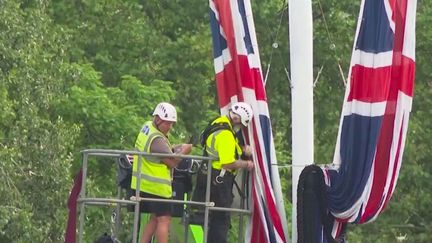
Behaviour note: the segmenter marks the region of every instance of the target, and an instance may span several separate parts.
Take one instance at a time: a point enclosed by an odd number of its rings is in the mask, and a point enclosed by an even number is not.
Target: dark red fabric
[[[76,230],[77,208],[77,200],[81,191],[82,181],[82,168],[75,177],[74,182],[68,201],[68,205],[69,213],[67,225],[65,235],[65,243],[75,243],[76,241]]]

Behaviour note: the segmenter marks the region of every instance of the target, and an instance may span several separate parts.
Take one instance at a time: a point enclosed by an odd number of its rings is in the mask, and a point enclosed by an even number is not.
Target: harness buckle
[[[215,179],[216,183],[220,184],[223,183],[223,178],[225,174],[226,170],[222,168],[218,176],[217,175]]]
[[[220,184],[223,183],[223,176],[218,175],[215,179],[216,183]]]

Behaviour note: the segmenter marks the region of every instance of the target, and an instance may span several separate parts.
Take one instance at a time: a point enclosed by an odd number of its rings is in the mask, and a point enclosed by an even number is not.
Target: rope
[[[273,166],[277,166],[279,168],[284,168],[299,167],[305,167],[310,165],[301,165],[285,164],[281,165],[279,164],[273,163],[269,165]],[[320,167],[325,167],[333,164],[313,164]]]
[[[326,18],[325,17],[321,2],[321,0],[318,0],[318,3],[320,11],[322,16],[326,31],[330,43],[330,49],[334,51],[336,57],[339,57],[336,46],[334,42],[330,32],[329,29]],[[336,62],[337,62],[339,73],[345,86],[347,85],[347,82],[343,72],[343,69],[340,63],[340,58],[337,58]],[[321,71],[320,69],[319,74]]]
[[[284,68],[285,73],[288,81],[290,85],[289,88],[292,89],[293,87],[292,82],[290,76],[290,74],[287,68],[287,66],[284,61],[284,59],[282,55],[281,51],[278,52],[279,55],[281,60],[282,60],[282,64]],[[285,1],[284,9],[282,17],[283,15],[284,17],[285,13],[288,13],[288,1]]]
[[[316,87],[316,83],[318,82],[319,78],[324,67],[324,66],[323,64],[318,72],[317,76],[313,84],[313,87]]]
[[[267,81],[269,74],[274,52],[278,47],[279,46],[277,40],[278,40],[279,32],[281,26],[282,20],[284,16],[285,11],[281,11],[283,12],[280,14],[279,22],[278,26],[276,30],[276,34],[274,36],[271,32],[270,35],[273,40],[272,45],[272,50],[270,54],[269,63],[268,63],[265,77],[264,82],[264,86],[266,86]],[[270,29],[269,25],[266,20],[265,22],[267,26],[268,28],[269,29]],[[285,68],[285,63],[284,66]]]

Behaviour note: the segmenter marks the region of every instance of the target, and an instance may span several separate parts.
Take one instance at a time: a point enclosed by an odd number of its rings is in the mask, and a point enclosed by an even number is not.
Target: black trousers
[[[215,178],[219,175],[220,171],[213,169],[212,172],[211,189],[210,200],[214,202],[216,207],[226,207],[230,208],[233,201],[234,196],[232,192],[233,187],[234,177],[231,173],[226,173],[221,183],[216,182]],[[216,211],[210,211],[209,225],[209,229],[207,241],[209,243],[226,243],[228,231],[230,227],[230,212]]]

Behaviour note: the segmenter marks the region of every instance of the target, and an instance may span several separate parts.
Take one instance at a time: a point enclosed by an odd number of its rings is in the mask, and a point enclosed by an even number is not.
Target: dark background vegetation
[[[0,242],[63,242],[67,213],[66,203],[74,176],[81,164],[81,149],[92,148],[131,149],[142,122],[148,119],[154,106],[161,101],[170,101],[179,108],[180,119],[172,135],[176,142],[183,142],[203,128],[207,121],[218,113],[214,77],[207,1],[198,0],[0,0],[0,179]],[[388,207],[373,224],[349,227],[349,242],[395,242],[398,236],[408,242],[432,242],[432,214],[429,209],[432,200],[431,155],[432,79],[429,65],[432,54],[431,1],[419,0],[417,18],[417,68],[414,101],[403,163],[397,187]],[[347,76],[360,1],[313,0],[314,32],[314,77],[322,69],[314,91],[315,127],[315,158],[317,163],[332,162],[345,85],[342,77]],[[289,52],[287,6],[285,0],[263,0],[252,3],[264,75],[271,64],[266,86],[278,158],[280,165],[290,165],[291,151],[290,85],[285,70],[289,72]],[[113,161],[91,161],[88,189],[90,195],[107,196],[115,195],[115,167]],[[96,209],[89,211],[85,237],[90,239],[107,230],[110,210]],[[280,171],[288,221],[291,217],[291,170],[284,166]]]

